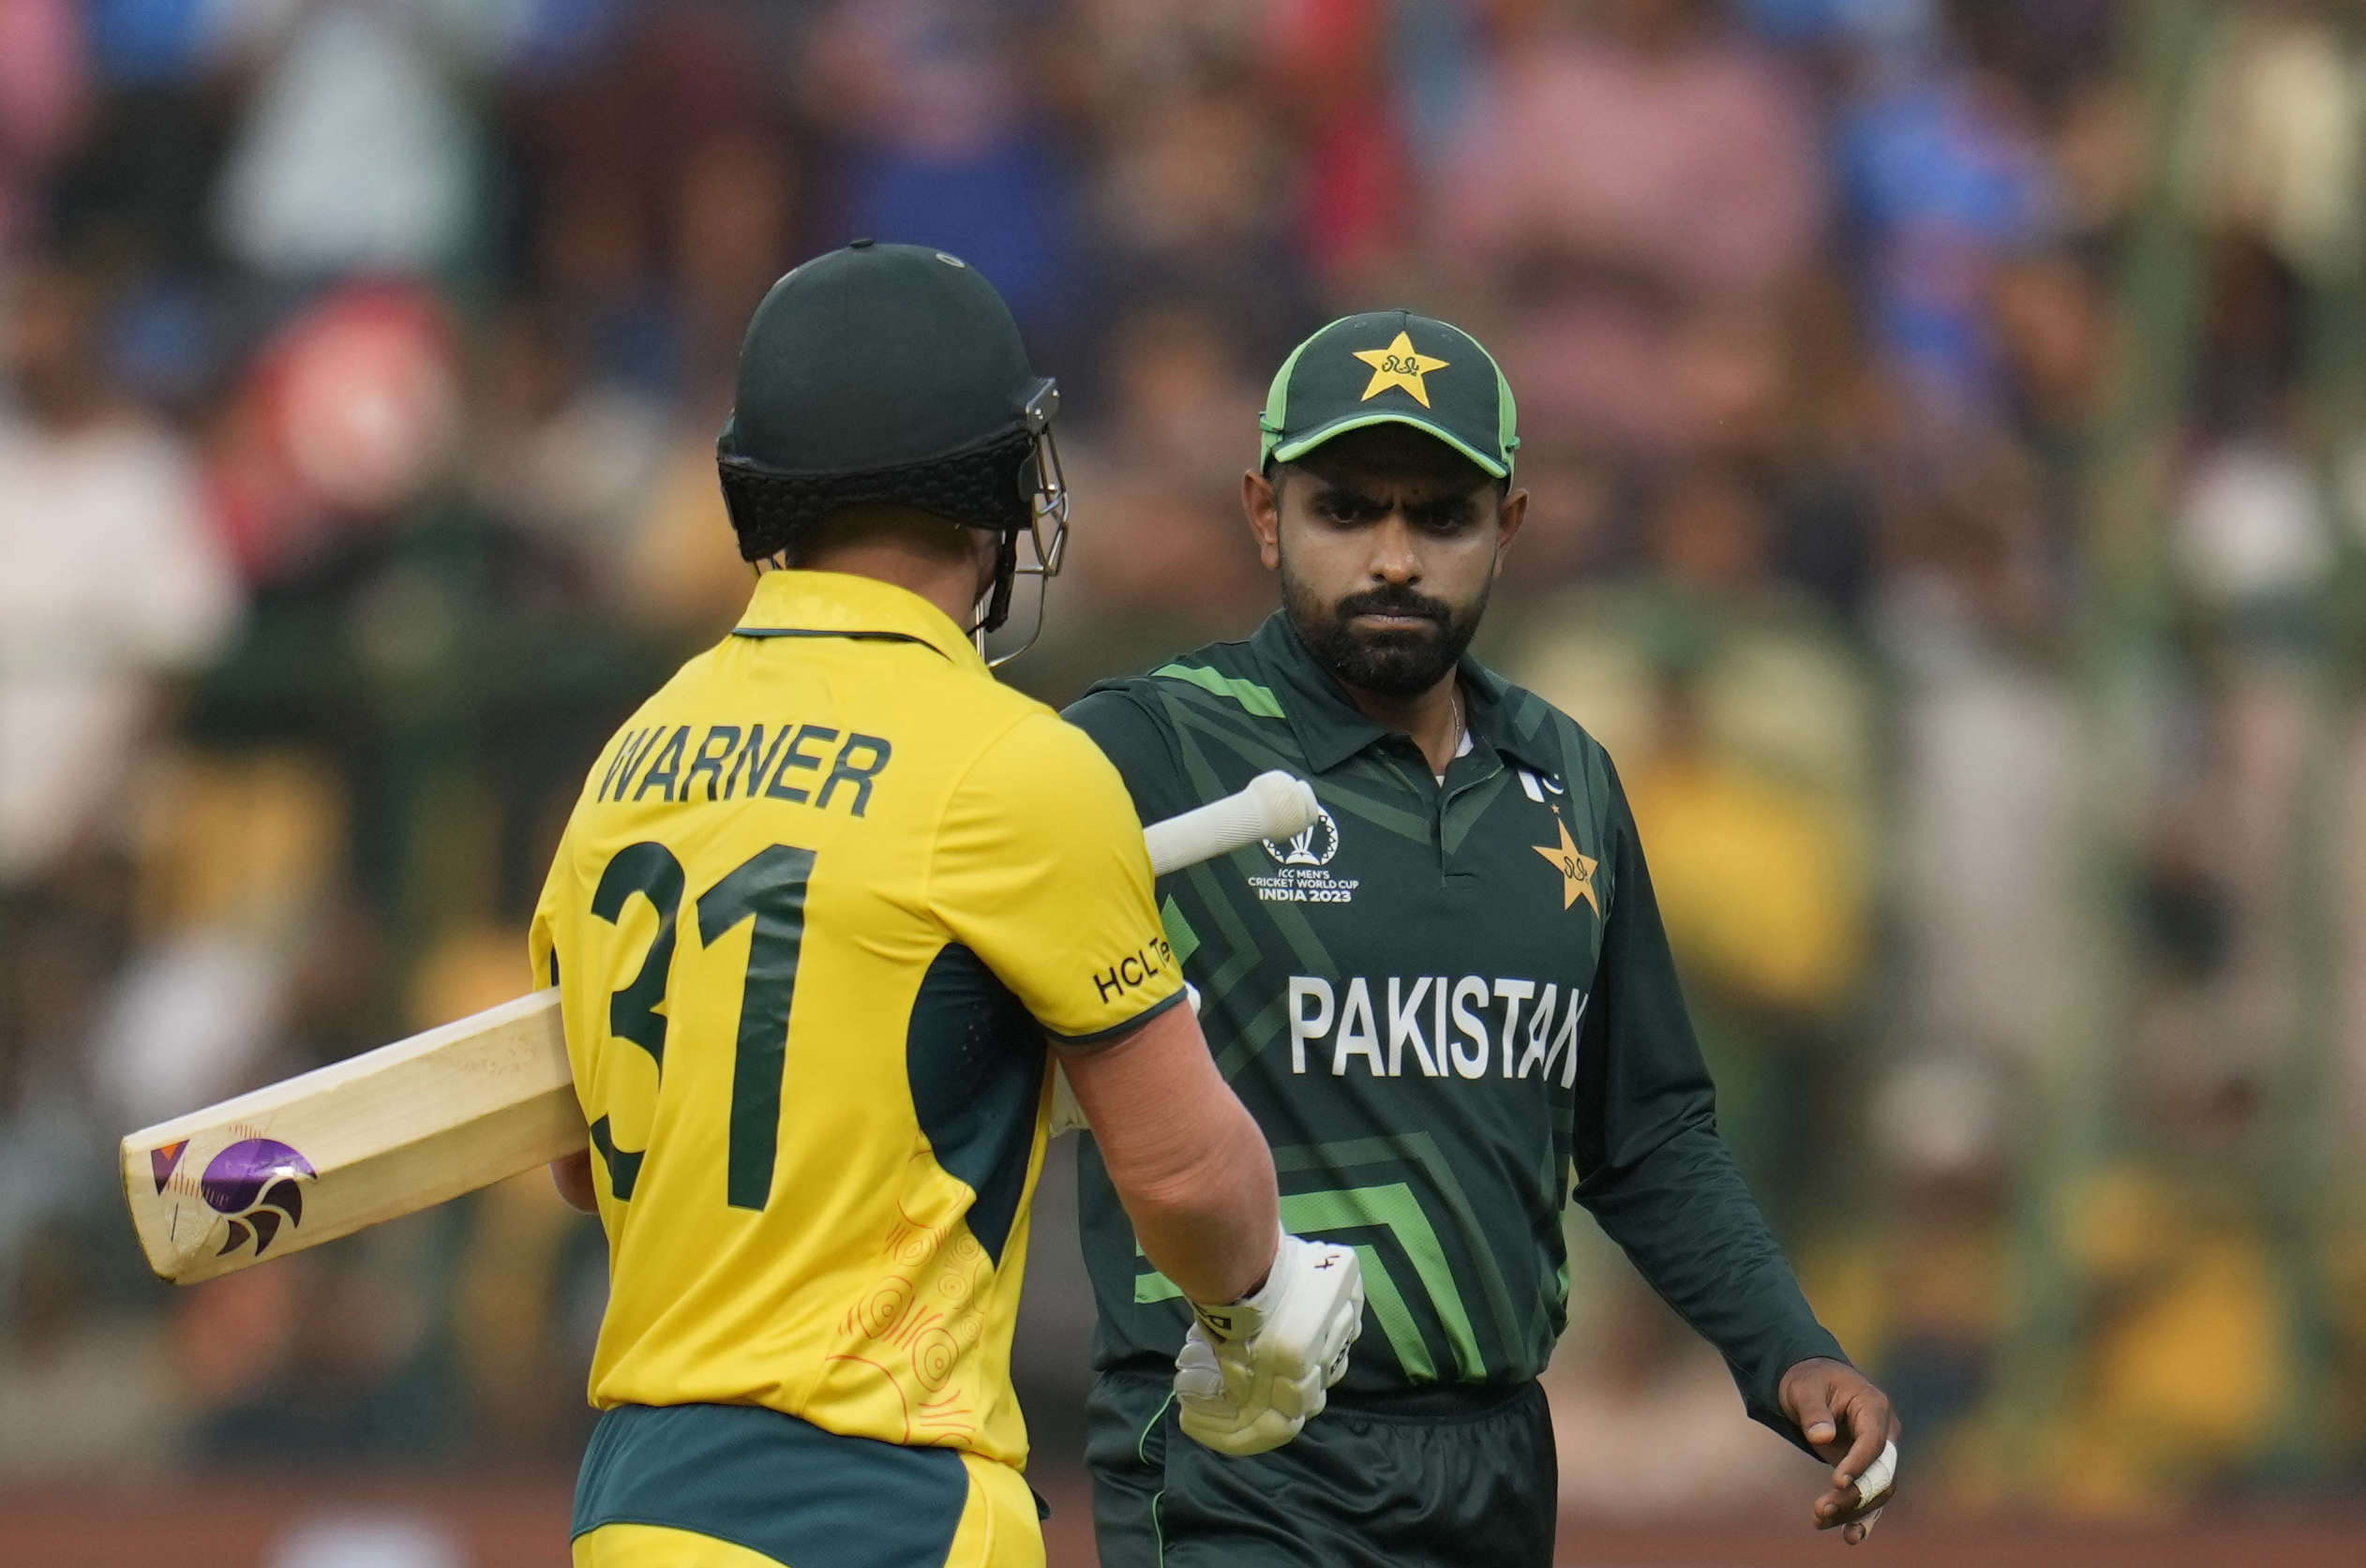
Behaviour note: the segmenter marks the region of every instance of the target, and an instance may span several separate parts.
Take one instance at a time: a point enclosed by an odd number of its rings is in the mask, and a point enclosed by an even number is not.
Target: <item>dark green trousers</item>
[[[1166,1377],[1115,1371],[1100,1375],[1088,1401],[1087,1463],[1093,1482],[1096,1534],[1103,1568],[1551,1568],[1558,1470],[1546,1398],[1534,1381],[1509,1389],[1438,1389],[1390,1399],[1334,1400],[1292,1443],[1253,1458],[1231,1458],[1205,1448],[1180,1432]]]

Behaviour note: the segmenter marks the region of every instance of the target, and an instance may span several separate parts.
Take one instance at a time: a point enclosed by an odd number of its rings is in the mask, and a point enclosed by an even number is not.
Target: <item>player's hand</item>
[[[1208,1448],[1237,1457],[1263,1453],[1287,1442],[1325,1408],[1327,1389],[1344,1376],[1350,1348],[1361,1331],[1363,1294],[1358,1260],[1351,1248],[1284,1234],[1265,1284],[1243,1301],[1220,1307],[1193,1303],[1195,1319],[1179,1356],[1175,1382],[1184,1432]]]
[[[1840,1529],[1849,1546],[1864,1541],[1894,1492],[1896,1455],[1894,1443],[1903,1430],[1886,1396],[1859,1371],[1845,1363],[1828,1358],[1814,1358],[1795,1365],[1783,1375],[1778,1394],[1779,1405],[1819,1456],[1834,1465],[1831,1489],[1818,1499],[1812,1509],[1818,1530]]]
[[[562,1197],[569,1205],[581,1212],[597,1214],[598,1206],[590,1150],[586,1147],[549,1163],[549,1169],[554,1185]]]

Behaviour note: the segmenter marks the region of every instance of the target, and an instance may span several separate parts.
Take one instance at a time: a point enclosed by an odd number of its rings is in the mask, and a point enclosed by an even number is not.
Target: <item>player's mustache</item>
[[[1453,607],[1445,602],[1422,595],[1408,589],[1378,589],[1349,595],[1337,602],[1334,607],[1336,623],[1343,627],[1352,618],[1361,615],[1412,616],[1432,620],[1443,630],[1449,629],[1453,621]]]

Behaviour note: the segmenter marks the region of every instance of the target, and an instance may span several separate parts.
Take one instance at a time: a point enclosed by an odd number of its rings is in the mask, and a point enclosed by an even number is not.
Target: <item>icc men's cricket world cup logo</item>
[[[1318,807],[1317,819],[1286,841],[1269,839],[1263,841],[1265,849],[1276,862],[1286,867],[1320,867],[1327,865],[1339,850],[1339,831],[1336,822],[1327,810]]]

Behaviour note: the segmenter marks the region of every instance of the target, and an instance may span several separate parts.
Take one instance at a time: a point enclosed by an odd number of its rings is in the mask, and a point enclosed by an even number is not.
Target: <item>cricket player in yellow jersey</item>
[[[759,306],[742,347],[735,411],[718,444],[724,488],[743,557],[759,564],[754,597],[737,628],[648,700],[594,764],[560,847],[532,927],[532,963],[557,986],[591,1149],[554,1169],[570,1199],[597,1209],[610,1243],[611,1291],[590,1380],[600,1420],[577,1486],[574,1561],[599,1568],[1041,1564],[1043,1551],[1007,1359],[1046,1120],[1048,1047],[1062,1058],[1147,1254],[1195,1302],[1274,1307],[1286,1296],[1319,1331],[1248,1341],[1282,1381],[1337,1375],[1360,1307],[1350,1254],[1280,1234],[1271,1157],[1209,1059],[1156,912],[1140,823],[1114,769],[1086,735],[993,679],[975,641],[1006,615],[1023,533],[1041,572],[1056,569],[1066,505],[1046,435],[1056,402],[992,287],[950,255],[861,241],[790,272]]]

